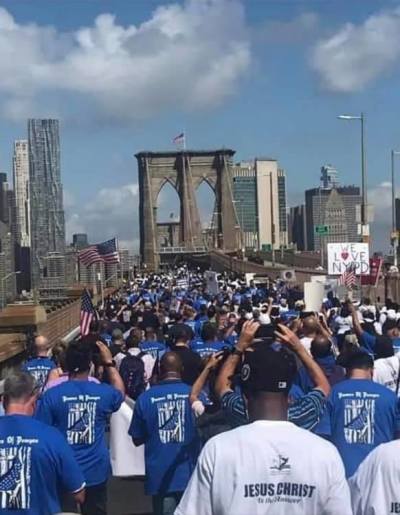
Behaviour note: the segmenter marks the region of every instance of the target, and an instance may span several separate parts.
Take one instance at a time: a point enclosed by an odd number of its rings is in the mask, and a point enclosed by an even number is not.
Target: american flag
[[[79,252],[78,257],[80,261],[83,265],[88,266],[98,262],[109,263],[119,263],[119,255],[116,244],[116,239],[114,238],[102,243],[90,246],[83,250]]]
[[[81,299],[80,324],[80,330],[81,336],[85,336],[89,333],[90,325],[93,319],[95,318],[96,314],[95,310],[93,306],[89,292],[85,289],[82,294]]]
[[[338,283],[339,285],[343,285],[347,287],[348,288],[355,285],[356,283],[356,279],[355,266],[354,264],[350,264],[345,270],[339,278]]]
[[[173,143],[176,144],[184,144],[185,142],[185,134],[186,133],[182,132],[173,139]]]

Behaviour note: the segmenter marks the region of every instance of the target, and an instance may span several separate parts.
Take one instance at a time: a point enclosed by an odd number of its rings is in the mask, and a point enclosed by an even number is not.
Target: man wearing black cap
[[[347,477],[351,477],[356,471],[359,465],[374,448],[381,444],[396,439],[400,429],[400,417],[396,395],[386,387],[376,383],[372,380],[374,363],[372,357],[363,349],[354,349],[345,359],[345,364],[348,379],[337,384],[332,389],[324,416],[317,428],[317,433],[326,436],[335,444],[343,460]]]
[[[311,391],[294,399],[294,394],[298,394],[299,388],[291,390],[289,395],[290,405],[288,411],[289,420],[302,428],[311,430],[317,425],[324,411],[326,399],[330,391],[330,386],[326,377],[321,368],[310,355],[295,333],[282,324],[277,335],[284,344],[288,345],[297,356],[307,371],[311,380],[315,386]],[[232,425],[235,426],[247,423],[248,415],[245,402],[242,396],[233,389],[232,378],[246,351],[251,348],[258,326],[257,322],[247,322],[243,326],[238,343],[233,353],[225,362],[217,379],[216,386],[216,391],[221,400],[221,404]]]
[[[329,443],[287,421],[288,394],[296,372],[295,357],[285,349],[261,343],[254,345],[252,353],[246,351],[241,372],[241,379],[247,403],[250,423],[212,438],[205,446],[200,456],[194,472],[175,515],[210,515],[277,514],[312,515],[347,515],[351,514],[350,496],[344,473],[343,465],[335,448]],[[254,323],[246,323],[244,330],[249,330]]]

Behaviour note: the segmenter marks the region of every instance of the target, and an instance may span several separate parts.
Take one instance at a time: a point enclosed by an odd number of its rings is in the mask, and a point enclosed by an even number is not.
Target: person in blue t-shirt
[[[361,324],[358,316],[358,312],[353,304],[349,301],[348,307],[352,317],[353,326],[359,340],[361,346],[367,350],[367,352],[376,357],[376,348],[379,337],[376,333],[375,329],[371,325],[371,332],[365,330]],[[382,335],[389,337],[392,341],[394,352],[396,355],[400,350],[400,330],[396,320],[386,320],[382,327]]]
[[[183,383],[181,378],[182,368],[182,363],[179,355],[174,352],[168,352],[160,360],[161,382],[140,395],[136,403],[132,420],[129,431],[135,445],[145,445],[145,461],[146,477],[145,490],[147,495],[153,496],[153,515],[169,515],[173,513],[187,485],[196,463],[200,448],[200,441],[197,433],[189,400],[191,386]]]
[[[56,365],[53,360],[48,357],[49,347],[49,343],[46,337],[40,335],[35,338],[34,345],[34,356],[26,361],[22,366],[22,370],[33,376],[41,392],[42,391],[48,379],[49,374],[52,369],[56,368]]]
[[[345,372],[344,368],[336,364],[336,359],[333,353],[331,340],[325,336],[319,335],[311,341],[310,351],[311,355],[321,368],[323,371],[331,387],[345,379]],[[313,389],[315,385],[306,368],[304,366],[299,368],[294,382],[302,389],[304,393],[307,393]]]
[[[191,345],[191,349],[199,354],[202,359],[207,358],[211,355],[222,350],[226,345],[225,343],[217,340],[217,336],[218,332],[216,325],[208,322],[203,325],[201,333],[201,340],[194,340]]]
[[[143,352],[149,354],[156,360],[161,358],[166,351],[166,346],[164,343],[157,341],[157,336],[155,330],[151,327],[147,327],[145,330],[145,340],[138,345],[142,353]]]
[[[38,419],[59,429],[72,449],[84,475],[86,483],[86,498],[81,511],[83,515],[101,515],[106,514],[107,497],[107,481],[111,471],[109,455],[105,438],[105,430],[108,418],[111,414],[119,409],[124,399],[124,385],[112,359],[111,353],[105,344],[99,342],[95,343],[99,349],[99,356],[101,363],[107,372],[110,385],[91,382],[88,380],[93,361],[92,343],[84,340],[80,342],[72,342],[69,346],[66,353],[66,368],[69,373],[69,380],[48,390],[43,396],[36,415]]]
[[[398,437],[400,430],[400,415],[398,407],[398,400],[395,394],[384,386],[373,382],[373,358],[363,350],[355,350],[346,357],[346,367],[348,379],[339,383],[334,386],[328,399],[326,411],[316,431],[319,434],[328,437],[337,448],[344,463],[347,477],[351,477],[365,457],[376,447],[382,443],[388,442]]]
[[[194,308],[190,306],[185,306],[183,312],[183,323],[189,327],[194,335],[196,335],[196,319],[195,321],[196,316],[196,312]]]
[[[0,512],[4,515],[52,515],[61,511],[59,493],[63,491],[71,493],[79,504],[84,501],[84,478],[71,450],[58,430],[32,418],[35,407],[38,391],[34,378],[25,372],[18,372],[7,377],[4,386],[4,405],[7,413],[0,421]]]
[[[200,306],[198,315],[196,316],[195,323],[195,327],[194,334],[195,332],[195,337],[200,338],[203,325],[209,320],[207,314],[207,307],[206,303],[205,303]]]

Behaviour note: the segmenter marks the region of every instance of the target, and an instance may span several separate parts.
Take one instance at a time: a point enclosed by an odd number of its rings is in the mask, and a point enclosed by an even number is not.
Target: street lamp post
[[[364,236],[364,232],[368,223],[367,210],[367,191],[366,176],[365,143],[365,136],[364,132],[365,126],[365,116],[363,112],[359,116],[347,115],[342,115],[338,116],[338,119],[351,121],[354,120],[359,120],[361,127],[361,173],[362,177],[361,186],[362,193],[361,214],[361,236],[363,242],[366,235],[365,241],[369,243],[369,233]]]
[[[398,238],[396,222],[396,218],[395,195],[395,156],[400,155],[400,151],[391,150],[391,186],[392,192],[391,190],[392,198],[392,230],[393,246],[394,266],[397,267],[398,263],[397,248],[398,250]]]
[[[1,288],[2,292],[1,301],[2,299],[1,305],[2,309],[4,308],[6,303],[5,288],[5,281],[14,275],[17,275],[21,273],[21,271],[16,271],[8,274],[2,278],[1,279]]]
[[[270,171],[269,175],[270,183],[270,206],[271,214],[270,212],[271,220],[271,240],[272,246],[271,244],[272,250],[272,266],[275,267],[275,230],[274,215],[273,194],[273,187],[272,174]]]
[[[272,172],[262,175],[259,177],[264,177],[269,178],[270,200],[270,208],[271,230],[271,248],[272,266],[275,267],[275,254],[276,232],[276,228],[274,214],[273,190],[273,177]]]

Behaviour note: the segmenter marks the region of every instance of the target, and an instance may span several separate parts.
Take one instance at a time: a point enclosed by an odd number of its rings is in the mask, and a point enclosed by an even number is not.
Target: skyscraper
[[[81,250],[89,246],[88,239],[88,237],[86,233],[76,233],[78,234],[73,234],[73,240],[72,244],[77,250]]]
[[[16,289],[15,260],[14,243],[14,239],[9,227],[9,226],[0,220],[0,304],[2,308],[7,302],[15,299]]]
[[[270,248],[278,249],[283,245],[287,245],[286,197],[286,179],[284,171],[279,168],[277,160],[269,158],[257,158],[255,161],[255,169],[257,184],[258,219],[259,229],[259,248],[266,246]]]
[[[233,192],[236,203],[237,216],[244,235],[244,243],[246,247],[255,247],[261,249],[265,247],[277,249],[287,245],[286,183],[285,172],[279,168],[276,160],[268,158],[257,159],[253,162],[241,162],[232,167],[233,183]]]
[[[13,167],[13,181],[15,200],[16,224],[16,242],[22,247],[30,247],[30,216],[29,193],[29,165],[28,140],[18,140],[14,142]]]
[[[338,171],[331,165],[325,165],[321,167],[321,177],[322,187],[325,189],[329,189],[337,187],[339,185],[338,178]]]
[[[287,246],[288,242],[288,230],[287,209],[286,186],[286,177],[285,173],[283,169],[278,169],[277,179],[278,189],[278,198],[279,220],[279,241],[280,245]]]
[[[339,186],[338,177],[338,172],[331,166],[322,167],[321,186],[317,188],[306,190],[305,195],[307,246],[308,250],[318,251],[328,243],[333,242],[355,242],[359,241],[357,218],[357,208],[361,203],[360,191],[358,187],[354,186]],[[328,226],[328,234],[324,235],[317,234],[315,228],[320,225],[324,225]]]
[[[48,260],[53,260],[54,255],[63,256],[65,249],[65,226],[63,204],[63,193],[61,181],[60,160],[59,121],[51,119],[29,119],[28,124],[29,153],[30,206],[31,222],[31,263],[32,285],[34,289],[40,288],[42,284],[42,279],[47,277],[47,270],[51,268],[61,273],[64,267],[60,266],[54,267],[49,267]],[[58,287],[62,286],[64,279],[61,275],[58,279]],[[55,277],[52,273],[52,285],[57,282]]]
[[[243,243],[244,247],[249,247],[256,248],[258,245],[258,231],[257,198],[257,185],[253,163],[241,162],[232,167],[233,179],[233,196],[234,196],[237,215],[243,233]]]
[[[2,172],[0,175],[0,221],[8,225],[10,220],[10,216],[9,209],[10,205],[9,198],[9,186],[8,182],[7,173]]]
[[[291,207],[289,212],[288,223],[288,238],[289,244],[295,245],[298,251],[303,251],[307,249],[306,234],[306,222],[305,205],[298,205],[300,206]]]

